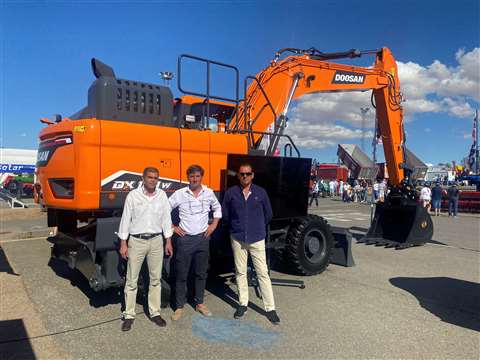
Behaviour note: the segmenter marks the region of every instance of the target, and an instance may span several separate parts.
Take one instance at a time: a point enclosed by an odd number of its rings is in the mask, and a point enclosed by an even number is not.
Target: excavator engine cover
[[[359,241],[368,244],[384,245],[389,247],[404,248],[422,245],[431,240],[433,233],[433,225],[432,220],[427,210],[416,201],[405,196],[400,192],[389,195],[384,203],[377,203],[374,218],[366,236]]]

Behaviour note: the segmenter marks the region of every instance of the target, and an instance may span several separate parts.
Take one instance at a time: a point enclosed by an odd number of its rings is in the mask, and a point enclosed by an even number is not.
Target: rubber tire
[[[287,245],[285,251],[285,259],[290,269],[297,273],[304,275],[314,275],[319,274],[326,270],[331,260],[333,252],[334,238],[329,225],[325,219],[316,215],[308,215],[292,224],[287,235]],[[322,233],[324,240],[320,252],[322,252],[320,259],[314,263],[309,260],[305,250],[305,237],[314,230]]]

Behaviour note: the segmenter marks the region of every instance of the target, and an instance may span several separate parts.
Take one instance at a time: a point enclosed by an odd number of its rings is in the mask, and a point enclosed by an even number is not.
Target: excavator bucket
[[[390,198],[384,203],[379,203],[376,205],[375,214],[372,222],[370,228],[364,238],[359,241],[368,244],[384,245],[388,247],[405,248],[423,245],[431,239],[433,235],[433,224],[430,216],[426,209],[413,200],[409,199],[400,199]]]

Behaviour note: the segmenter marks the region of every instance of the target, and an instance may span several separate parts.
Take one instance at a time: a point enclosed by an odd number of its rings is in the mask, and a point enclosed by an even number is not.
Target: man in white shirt
[[[430,210],[431,194],[431,190],[428,186],[424,185],[424,186],[421,190],[420,195],[420,199],[422,202],[423,207],[428,208],[426,209]]]
[[[168,199],[164,191],[157,188],[159,177],[159,170],[153,167],[146,167],[143,172],[143,185],[133,190],[127,195],[119,228],[118,235],[120,239],[120,254],[123,258],[128,260],[125,290],[125,309],[123,316],[122,331],[130,330],[136,315],[135,311],[138,276],[145,258],[147,259],[150,280],[149,284],[148,301],[149,313],[152,321],[157,325],[162,327],[166,326],[165,320],[160,316],[161,294],[161,279],[164,251],[164,237],[166,240],[165,253],[168,257],[173,254],[171,239],[173,233]]]
[[[204,305],[204,293],[207,275],[209,252],[209,238],[217,226],[222,215],[221,206],[213,191],[202,184],[204,169],[198,165],[191,165],[187,170],[187,175],[189,182],[189,186],[178,190],[168,199],[172,209],[179,208],[180,224],[174,227],[174,231],[178,236],[175,242],[175,301],[176,309],[171,319],[175,321],[182,317],[186,300],[186,288],[189,271],[192,265],[195,277],[194,286],[195,284],[194,294],[195,310],[205,316],[212,316],[211,311]],[[209,225],[209,213],[213,209],[213,222]]]

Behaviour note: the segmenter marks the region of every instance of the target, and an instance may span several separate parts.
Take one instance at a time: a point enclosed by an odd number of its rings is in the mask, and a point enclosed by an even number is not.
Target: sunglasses
[[[241,172],[240,171],[239,176],[245,177],[247,176],[251,176],[254,174],[251,172]]]

